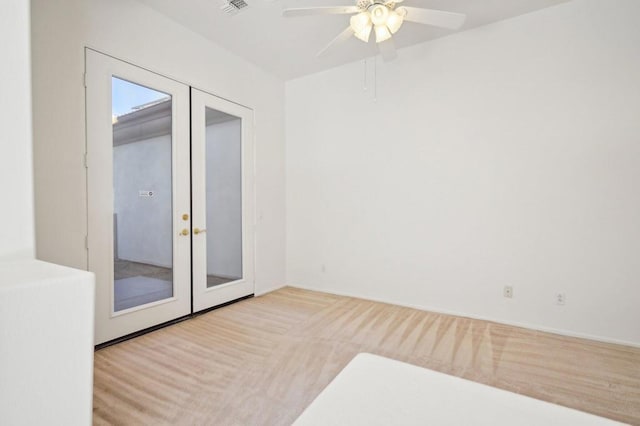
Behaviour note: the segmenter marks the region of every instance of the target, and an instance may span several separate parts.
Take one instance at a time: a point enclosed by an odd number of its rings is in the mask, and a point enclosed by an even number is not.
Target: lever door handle
[[[203,233],[207,232],[206,231],[206,229],[204,229],[194,228],[193,230],[193,234],[196,235]]]

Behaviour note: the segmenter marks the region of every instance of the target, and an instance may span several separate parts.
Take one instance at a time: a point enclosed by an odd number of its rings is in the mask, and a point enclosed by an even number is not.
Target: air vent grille
[[[233,15],[237,14],[240,10],[248,6],[245,0],[222,0],[221,9],[228,14]]]

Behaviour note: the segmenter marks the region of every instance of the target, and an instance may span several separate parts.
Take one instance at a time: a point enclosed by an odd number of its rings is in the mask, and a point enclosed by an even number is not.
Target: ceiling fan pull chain
[[[373,101],[376,102],[377,102],[377,56],[374,56],[374,97]]]
[[[363,90],[366,91],[367,91],[367,60],[365,57],[364,62],[364,85]]]

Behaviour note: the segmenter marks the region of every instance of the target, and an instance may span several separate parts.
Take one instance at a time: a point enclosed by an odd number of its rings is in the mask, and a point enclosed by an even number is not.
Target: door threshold
[[[255,294],[251,294],[234,300],[196,312],[156,325],[120,337],[94,346],[95,351],[141,336],[152,332],[187,320],[227,306],[246,299],[253,298]]]

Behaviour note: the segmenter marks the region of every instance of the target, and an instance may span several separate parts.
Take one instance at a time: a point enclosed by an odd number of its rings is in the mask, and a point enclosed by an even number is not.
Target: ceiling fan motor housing
[[[364,10],[365,10],[373,3],[372,0],[357,0],[356,3],[356,5],[359,9]]]

